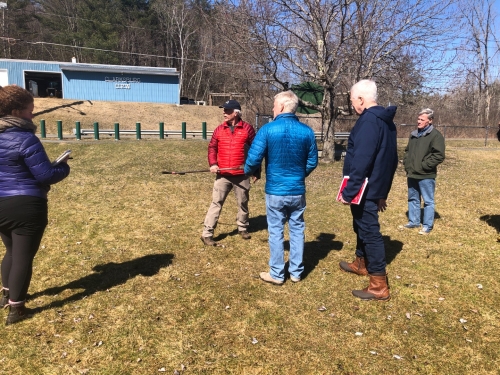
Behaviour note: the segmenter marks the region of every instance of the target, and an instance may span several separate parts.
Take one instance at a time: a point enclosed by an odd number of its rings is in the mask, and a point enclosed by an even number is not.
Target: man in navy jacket
[[[303,215],[306,208],[305,188],[305,178],[316,168],[318,161],[318,152],[314,132],[310,127],[300,122],[295,114],[298,104],[298,98],[291,90],[276,94],[273,108],[274,120],[261,128],[257,134],[248,153],[244,170],[247,176],[259,168],[263,159],[266,158],[266,209],[269,235],[270,257],[269,263],[270,271],[260,273],[260,278],[264,281],[277,285],[283,284],[285,277],[284,246],[284,226],[288,221],[290,244],[288,271],[292,282],[299,282],[304,268],[303,264],[304,234],[305,224]]]
[[[386,200],[391,187],[394,174],[398,163],[396,126],[393,121],[397,108],[392,106],[387,108],[377,105],[377,88],[375,82],[368,80],[361,80],[351,88],[351,103],[356,113],[360,116],[350,134],[343,170],[344,176],[350,176],[347,185],[343,191],[341,199],[342,203],[350,206],[353,219],[353,226],[357,237],[356,258],[352,263],[340,262],[340,268],[344,271],[354,273],[358,275],[369,275],[370,281],[368,287],[362,290],[353,290],[353,295],[365,300],[390,300],[389,286],[387,280],[385,250],[378,218],[378,212],[384,211],[387,206]],[[359,205],[350,204],[351,200],[356,196],[366,178],[368,182],[364,195]]]

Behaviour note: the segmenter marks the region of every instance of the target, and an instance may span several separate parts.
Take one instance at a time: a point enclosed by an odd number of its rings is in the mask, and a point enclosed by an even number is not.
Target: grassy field
[[[278,287],[259,281],[258,273],[269,269],[263,180],[252,186],[250,203],[252,240],[244,241],[236,234],[234,196],[228,197],[215,236],[224,246],[205,248],[199,238],[211,195],[213,177],[207,173],[184,175],[161,175],[162,170],[206,169],[206,141],[125,140],[119,141],[45,142],[46,151],[53,158],[67,148],[73,149],[72,171],[68,179],[52,187],[49,197],[49,223],[35,265],[28,306],[40,309],[32,319],[2,329],[0,340],[0,374],[16,374],[352,374],[497,374],[500,367],[499,270],[500,242],[496,242],[500,227],[500,142],[484,148],[480,141],[447,142],[447,160],[438,171],[435,228],[430,236],[419,236],[415,230],[401,231],[397,226],[406,222],[406,177],[399,166],[389,199],[389,209],[379,218],[386,245],[392,299],[388,302],[363,302],[351,296],[351,290],[367,286],[367,278],[340,272],[337,262],[353,258],[355,241],[349,209],[334,201],[340,181],[342,163],[320,164],[307,181],[305,272],[302,282]]]

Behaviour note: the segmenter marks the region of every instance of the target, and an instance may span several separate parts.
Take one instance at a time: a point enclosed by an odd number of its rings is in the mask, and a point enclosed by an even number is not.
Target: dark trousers
[[[386,264],[385,249],[383,239],[380,230],[377,201],[364,199],[360,205],[350,205],[353,218],[353,227],[357,237],[356,256],[362,257],[366,258],[367,269],[370,274],[375,273],[386,273]]]
[[[1,270],[2,286],[9,289],[9,298],[13,301],[22,301],[26,299],[28,289],[31,281],[33,260],[38,250],[47,222],[48,211],[47,206],[47,200],[42,198],[26,196],[16,196],[8,198],[0,198],[0,236],[6,248],[6,252],[1,264]]]

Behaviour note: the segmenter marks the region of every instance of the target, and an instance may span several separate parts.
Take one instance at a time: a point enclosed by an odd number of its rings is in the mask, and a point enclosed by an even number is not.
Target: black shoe
[[[7,317],[6,324],[7,325],[15,324],[16,323],[28,318],[31,318],[34,312],[34,310],[26,308],[24,304],[23,302],[23,304],[16,306],[10,305],[9,303],[9,313]]]

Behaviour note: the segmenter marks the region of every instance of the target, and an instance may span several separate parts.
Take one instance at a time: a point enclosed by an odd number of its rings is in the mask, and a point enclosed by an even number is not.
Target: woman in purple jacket
[[[57,165],[53,166],[35,132],[36,128],[32,121],[33,117],[34,101],[33,96],[26,90],[14,85],[0,87],[0,236],[6,248],[6,253],[1,264],[2,293],[1,306],[9,306],[9,313],[7,317],[6,325],[12,324],[31,316],[32,311],[24,306],[32,274],[32,263],[41,241],[48,219],[47,194],[51,186],[68,176],[70,169],[66,162],[67,158]]]

